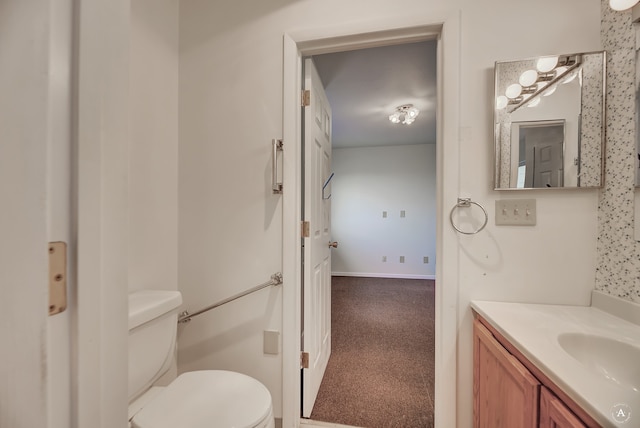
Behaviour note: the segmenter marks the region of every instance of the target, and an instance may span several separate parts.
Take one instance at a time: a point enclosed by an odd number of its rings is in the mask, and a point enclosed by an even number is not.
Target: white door
[[[309,355],[308,367],[302,370],[303,385],[302,416],[309,418],[331,353],[331,264],[330,243],[331,235],[330,218],[331,210],[329,194],[331,185],[324,187],[330,175],[331,165],[331,110],[321,81],[312,60],[308,58],[305,62],[305,90],[310,90],[310,101],[304,112],[304,220],[309,223],[309,236],[304,238],[303,287],[303,351]]]
[[[564,181],[564,158],[563,154],[564,148],[564,123],[558,122],[553,124],[529,126],[521,130],[524,134],[524,145],[526,153],[526,168],[525,187],[543,188],[546,187],[563,187]]]

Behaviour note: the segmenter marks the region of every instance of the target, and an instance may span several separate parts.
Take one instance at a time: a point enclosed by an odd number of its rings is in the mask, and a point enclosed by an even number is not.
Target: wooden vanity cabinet
[[[550,381],[539,373],[532,373],[534,368],[520,356],[516,357],[501,344],[490,330],[480,320],[474,319],[474,428],[575,428],[596,427],[600,426],[587,416],[589,423],[585,424],[572,410],[549,389]]]
[[[540,428],[582,428],[586,427],[579,418],[572,413],[565,404],[546,388],[542,386],[541,390],[540,401]]]
[[[534,428],[538,426],[538,404],[540,383],[521,363],[500,345],[486,327],[475,319],[474,324],[474,428]]]

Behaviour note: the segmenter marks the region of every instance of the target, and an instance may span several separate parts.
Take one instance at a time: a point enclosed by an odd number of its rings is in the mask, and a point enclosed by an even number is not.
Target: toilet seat
[[[202,370],[183,373],[139,411],[131,420],[133,428],[207,428],[222,427],[245,428],[259,428],[271,426],[269,422],[273,419],[271,396],[267,388],[257,380],[240,373],[218,370]]]

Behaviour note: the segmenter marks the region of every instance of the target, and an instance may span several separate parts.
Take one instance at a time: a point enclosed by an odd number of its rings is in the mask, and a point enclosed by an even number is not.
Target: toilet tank
[[[182,302],[181,292],[175,291],[143,290],[129,294],[129,333],[128,346],[129,350],[128,367],[128,397],[130,402],[149,389],[157,379],[167,372],[171,365],[176,345],[178,309]]]

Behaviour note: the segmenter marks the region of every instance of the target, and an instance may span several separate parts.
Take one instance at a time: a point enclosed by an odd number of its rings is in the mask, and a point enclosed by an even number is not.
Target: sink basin
[[[562,349],[590,370],[621,386],[637,392],[640,391],[640,348],[620,341],[603,336],[579,333],[563,333],[558,336],[558,341]]]

